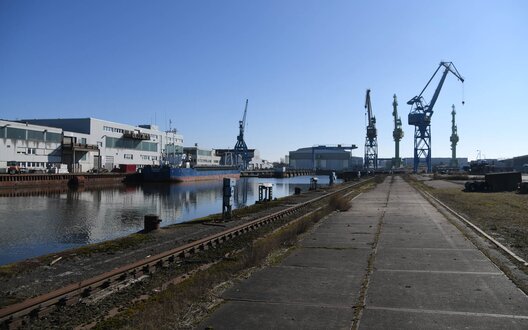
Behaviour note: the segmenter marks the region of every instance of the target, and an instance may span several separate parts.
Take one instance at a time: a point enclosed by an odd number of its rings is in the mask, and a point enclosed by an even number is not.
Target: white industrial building
[[[248,169],[258,170],[259,169],[269,169],[273,168],[273,164],[268,161],[261,158],[259,150],[255,149],[253,153],[253,157],[249,163],[249,165]]]
[[[185,162],[190,166],[219,166],[220,161],[221,157],[215,155],[215,151],[211,149],[207,149],[199,148],[196,143],[194,147],[183,147],[184,158]]]
[[[7,167],[17,167],[35,170],[44,170],[52,166],[60,165],[62,154],[61,150],[63,133],[61,129],[3,120],[0,120],[0,172],[7,172]]]
[[[174,130],[163,132],[153,125],[144,125],[134,126],[91,118],[76,118],[72,119],[28,119],[17,122],[0,120],[0,169],[5,169],[8,162],[18,162],[20,167],[44,169],[49,166],[62,163],[67,164],[70,172],[83,172],[93,169],[103,168],[110,170],[125,165],[133,165],[140,168],[147,165],[159,165],[162,160],[177,163],[183,151],[183,137]]]

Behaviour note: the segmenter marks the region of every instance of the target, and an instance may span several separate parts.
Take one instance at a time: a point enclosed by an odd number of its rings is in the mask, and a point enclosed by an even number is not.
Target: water
[[[37,196],[17,197],[0,197],[0,265],[58,251],[125,236],[143,229],[143,220],[145,214],[158,214],[162,220],[162,226],[183,222],[216,213],[222,213],[222,181],[203,181],[205,182],[170,184],[146,184],[142,186],[111,188],[81,191],[65,191]],[[258,198],[258,183],[273,183],[273,197],[282,197],[293,194],[295,187],[300,187],[303,191],[308,189],[310,176],[282,179],[243,178],[237,181],[236,193],[234,207],[238,208],[247,205],[253,205]],[[328,176],[319,176],[319,184],[328,185]]]

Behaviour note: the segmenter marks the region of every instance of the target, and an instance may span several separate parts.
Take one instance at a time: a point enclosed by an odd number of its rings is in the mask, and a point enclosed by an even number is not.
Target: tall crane
[[[394,125],[393,136],[395,144],[395,156],[393,159],[392,164],[393,168],[401,168],[401,159],[399,153],[399,144],[404,135],[402,128],[402,123],[400,117],[398,117],[398,113],[397,106],[398,106],[396,93],[393,96],[393,113],[392,113],[394,120]]]
[[[378,147],[377,140],[376,119],[372,114],[372,110],[370,98],[370,89],[367,89],[366,93],[365,108],[367,110],[368,118],[367,130],[366,137],[365,146],[364,167],[367,169],[377,169],[378,157]]]
[[[237,140],[236,144],[234,148],[234,152],[236,161],[236,163],[242,170],[246,170],[250,161],[251,161],[251,156],[246,144],[244,140],[244,132],[246,123],[246,119],[248,104],[248,99],[246,99],[245,110],[244,109],[243,119],[239,121],[239,135],[237,136]]]
[[[452,113],[451,111],[452,119],[452,133],[450,138],[451,144],[452,156],[450,166],[454,168],[459,166],[458,161],[456,155],[456,147],[459,140],[459,137],[457,133],[457,126],[455,122],[456,111],[455,110],[455,105],[452,105]]]
[[[432,172],[431,155],[431,118],[433,114],[433,109],[445,80],[448,73],[450,72],[458,78],[462,83],[464,80],[452,62],[441,62],[436,70],[419,95],[414,97],[406,103],[411,106],[411,110],[408,116],[408,123],[415,126],[414,143],[414,158],[413,171],[417,173],[421,158],[424,159],[427,167],[428,172]],[[442,66],[445,69],[442,75],[438,85],[429,104],[426,103],[422,95]]]

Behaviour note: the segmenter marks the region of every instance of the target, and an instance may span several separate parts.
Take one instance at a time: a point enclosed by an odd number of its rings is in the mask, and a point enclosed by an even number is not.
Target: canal
[[[216,213],[221,213],[222,205],[222,181],[206,181],[201,182],[170,184],[146,184],[138,186],[126,186],[82,191],[68,190],[23,196],[0,197],[0,265],[46,254],[121,237],[140,231],[143,227],[143,219],[145,214],[158,214],[162,220],[162,226],[179,223]],[[296,187],[307,190],[309,186],[310,176],[303,176],[283,179],[240,178],[237,182],[234,208],[254,204],[258,197],[258,183],[273,183],[273,197],[279,198],[293,194]],[[328,185],[328,176],[319,176],[319,185]]]

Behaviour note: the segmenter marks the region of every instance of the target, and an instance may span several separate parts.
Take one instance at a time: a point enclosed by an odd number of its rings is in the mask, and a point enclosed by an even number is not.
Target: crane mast
[[[376,120],[372,113],[372,109],[370,97],[370,89],[367,89],[366,93],[365,108],[367,112],[368,116],[368,122],[366,130],[367,130],[365,144],[365,148],[364,165],[365,169],[377,169],[378,157],[378,148],[377,139]]]
[[[431,155],[431,118],[433,114],[433,109],[448,73],[450,72],[458,78],[462,83],[464,80],[452,62],[441,62],[436,70],[419,95],[414,97],[406,103],[411,105],[411,110],[408,116],[408,123],[415,126],[414,143],[414,159],[413,170],[416,174],[421,160],[425,160],[427,172],[432,172]],[[429,104],[426,103],[422,95],[438,72],[442,67],[445,69],[441,77],[437,87]]]
[[[454,168],[459,166],[456,154],[456,147],[459,140],[459,137],[457,133],[457,126],[455,120],[456,113],[455,109],[455,105],[452,105],[452,113],[451,111],[452,119],[452,133],[450,138],[451,144],[452,155],[451,162],[450,166]]]
[[[246,119],[248,104],[248,99],[246,99],[245,110],[244,109],[243,119],[239,121],[239,135],[237,136],[237,140],[236,144],[234,148],[234,152],[236,161],[236,165],[242,169],[242,170],[246,170],[251,160],[251,156],[248,149],[244,139],[244,132],[246,123]]]
[[[397,105],[398,106],[396,93],[393,96],[393,113],[392,113],[394,120],[394,124],[393,137],[395,144],[395,157],[393,158],[392,167],[395,168],[401,168],[401,159],[399,153],[399,147],[400,141],[404,135],[402,128],[402,123],[400,118],[398,115]]]

